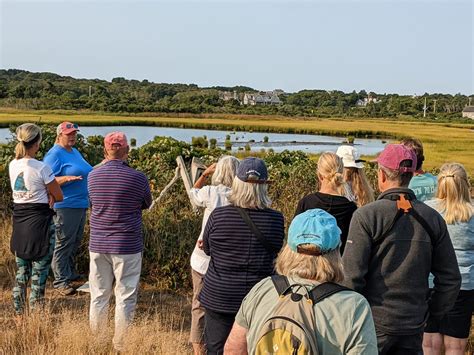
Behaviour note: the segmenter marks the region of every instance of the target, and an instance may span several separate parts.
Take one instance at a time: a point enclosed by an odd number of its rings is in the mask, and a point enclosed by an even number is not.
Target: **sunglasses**
[[[68,129],[75,128],[73,129],[78,129],[78,125],[76,124],[71,124],[69,123],[65,125],[65,128]]]

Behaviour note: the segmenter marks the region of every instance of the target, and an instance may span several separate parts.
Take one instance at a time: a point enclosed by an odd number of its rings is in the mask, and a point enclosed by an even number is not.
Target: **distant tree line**
[[[0,70],[0,106],[20,109],[65,110],[86,110],[117,113],[196,113],[261,114],[292,116],[309,116],[328,117],[332,116],[373,117],[398,117],[403,116],[422,117],[425,100],[427,104],[426,112],[427,118],[460,118],[462,109],[467,105],[469,99],[466,95],[434,94],[426,94],[419,96],[374,93],[364,91],[345,93],[341,91],[311,90],[303,90],[296,93],[287,93],[280,95],[282,105],[246,106],[235,100],[224,101],[219,98],[219,91],[256,92],[253,88],[242,86],[201,88],[194,84],[180,84],[154,83],[147,80],[130,80],[120,77],[108,81],[96,79],[80,79],[49,73],[34,73],[22,70]],[[363,99],[376,98],[376,102],[362,103]]]

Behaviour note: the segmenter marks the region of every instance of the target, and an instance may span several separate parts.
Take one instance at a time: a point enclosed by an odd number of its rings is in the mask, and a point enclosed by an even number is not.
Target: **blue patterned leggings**
[[[53,222],[50,228],[50,245],[48,254],[39,260],[34,261],[26,260],[16,257],[17,268],[15,285],[13,289],[13,299],[15,311],[18,314],[22,314],[25,309],[27,294],[27,288],[29,280],[31,279],[31,290],[29,300],[29,306],[31,311],[44,300],[45,288],[55,244],[55,230]]]

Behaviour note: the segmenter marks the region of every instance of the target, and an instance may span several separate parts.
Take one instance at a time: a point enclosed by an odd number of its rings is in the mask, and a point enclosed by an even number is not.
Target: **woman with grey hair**
[[[196,355],[205,353],[203,342],[204,322],[204,310],[199,301],[198,297],[203,285],[203,279],[208,267],[210,257],[198,246],[202,244],[202,236],[209,216],[215,208],[225,206],[229,204],[227,196],[231,190],[232,183],[239,165],[239,160],[232,156],[222,156],[218,161],[207,168],[196,182],[193,187],[189,192],[189,196],[194,204],[201,207],[205,207],[201,231],[195,248],[191,256],[191,269],[193,285],[192,314],[191,322],[190,341],[193,346],[194,354]],[[204,186],[210,175],[212,174],[211,185]]]
[[[243,160],[238,167],[228,198],[230,205],[215,209],[210,215],[203,234],[203,248],[205,253],[210,256],[209,266],[200,295],[200,300],[205,310],[205,341],[208,354],[222,354],[224,345],[242,301],[250,289],[262,279],[272,274],[274,260],[283,243],[284,235],[284,219],[281,213],[269,208],[270,202],[268,195],[268,172],[263,160],[251,157]]]

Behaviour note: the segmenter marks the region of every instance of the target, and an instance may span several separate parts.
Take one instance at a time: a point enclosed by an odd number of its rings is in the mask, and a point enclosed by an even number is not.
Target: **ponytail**
[[[16,137],[18,141],[17,145],[15,147],[15,159],[21,159],[25,157],[27,153],[27,150],[31,148],[35,144],[42,139],[41,130],[37,125],[30,123],[26,123],[19,126],[16,130]]]
[[[342,195],[344,191],[343,166],[343,162],[341,158],[334,153],[330,152],[324,152],[320,157],[318,161],[317,168],[317,173],[324,178],[328,180],[331,185]]]

